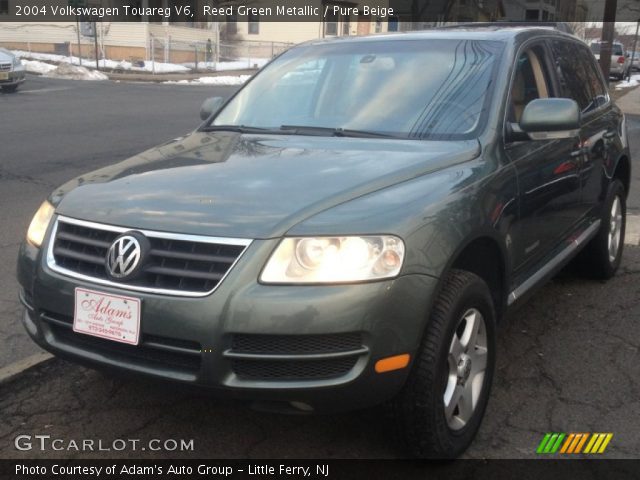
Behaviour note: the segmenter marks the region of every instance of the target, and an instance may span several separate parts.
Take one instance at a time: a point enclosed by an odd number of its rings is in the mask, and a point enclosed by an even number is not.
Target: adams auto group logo
[[[546,433],[535,451],[539,454],[600,454],[604,453],[613,436],[613,433]]]

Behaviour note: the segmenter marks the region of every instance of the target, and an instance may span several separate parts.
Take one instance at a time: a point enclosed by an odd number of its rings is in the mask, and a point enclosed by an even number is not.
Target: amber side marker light
[[[376,362],[375,367],[375,371],[378,373],[382,373],[400,369],[407,367],[409,363],[410,359],[410,354],[402,354],[382,359]]]

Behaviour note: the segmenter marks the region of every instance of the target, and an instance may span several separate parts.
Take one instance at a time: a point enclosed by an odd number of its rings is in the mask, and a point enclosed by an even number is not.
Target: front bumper
[[[303,405],[302,410],[325,411],[346,410],[374,405],[392,398],[404,384],[410,368],[378,374],[373,367],[378,359],[408,353],[414,359],[438,279],[422,275],[409,275],[386,281],[361,284],[326,286],[274,286],[257,283],[258,272],[278,241],[255,241],[213,294],[200,298],[183,298],[136,292],[91,284],[61,275],[48,268],[39,249],[25,243],[21,248],[18,264],[18,278],[23,288],[21,298],[26,307],[24,322],[26,330],[37,344],[59,356],[92,366],[107,368],[210,388],[220,395],[252,400],[260,405]],[[73,332],[74,291],[77,286],[140,298],[142,302],[141,343],[136,347]]]
[[[24,71],[10,71],[8,72],[0,72],[0,87],[5,86],[11,86],[18,85],[25,81],[26,75]],[[1,78],[5,76],[5,73],[7,78]]]

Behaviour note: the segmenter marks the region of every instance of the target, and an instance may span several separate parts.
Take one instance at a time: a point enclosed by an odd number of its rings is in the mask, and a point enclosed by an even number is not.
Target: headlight
[[[27,240],[34,246],[39,247],[42,245],[46,231],[54,213],[54,207],[47,201],[43,202],[30,223],[27,234]]]
[[[14,57],[13,62],[14,67],[18,67],[21,66],[21,62],[19,58],[18,57]]]
[[[260,280],[265,283],[331,283],[365,281],[394,277],[400,272],[404,258],[404,243],[400,238],[393,236],[351,236],[347,237],[317,237],[287,238],[283,239],[271,256],[262,273]]]

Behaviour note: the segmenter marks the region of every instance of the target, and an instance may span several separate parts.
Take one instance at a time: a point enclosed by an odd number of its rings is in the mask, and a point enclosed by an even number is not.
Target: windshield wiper
[[[225,131],[241,133],[278,133],[277,129],[258,127],[254,127],[242,125],[209,125],[201,130],[206,132],[215,131]]]
[[[283,125],[279,127],[281,131],[290,134],[302,134],[324,136],[371,138],[403,138],[402,136],[378,132],[359,130],[330,127],[309,126],[299,125]]]
[[[209,125],[201,130],[205,132],[218,131],[225,131],[250,134],[255,133],[302,135],[367,138],[406,138],[401,136],[377,132],[328,127],[296,125],[283,125],[278,128],[255,127],[242,125]]]

